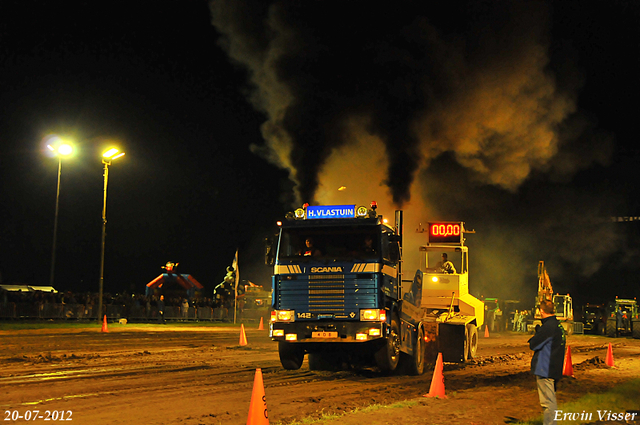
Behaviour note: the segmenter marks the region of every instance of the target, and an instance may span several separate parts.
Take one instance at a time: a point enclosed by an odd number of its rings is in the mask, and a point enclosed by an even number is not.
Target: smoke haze
[[[437,11],[424,4],[407,3],[399,10],[373,10],[368,2],[352,2],[348,11],[337,3],[319,2],[219,0],[211,2],[212,22],[222,36],[221,46],[248,75],[247,99],[267,118],[261,129],[265,144],[256,142],[252,150],[288,171],[295,186],[296,203],[365,204],[376,199],[381,213],[391,219],[395,208],[405,209],[405,247],[427,243],[414,229],[433,220],[464,221],[478,233],[469,237],[475,293],[490,296],[529,298],[537,288],[537,260],[547,260],[549,274],[560,290],[571,289],[576,276],[594,275],[621,240],[619,234],[601,219],[611,214],[615,200],[591,197],[594,187],[571,189],[564,187],[579,171],[607,163],[610,152],[611,138],[597,132],[575,107],[581,81],[570,65],[550,63],[550,10],[543,2],[466,2]],[[406,270],[418,268],[417,250],[405,251]]]

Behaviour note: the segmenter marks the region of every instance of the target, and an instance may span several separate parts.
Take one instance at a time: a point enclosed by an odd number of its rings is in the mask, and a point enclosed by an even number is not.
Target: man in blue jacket
[[[542,326],[536,327],[535,335],[527,341],[534,352],[531,364],[531,371],[536,377],[540,403],[544,410],[544,425],[555,424],[555,413],[557,409],[556,396],[555,392],[557,383],[562,377],[566,342],[565,334],[561,324],[557,319],[554,313],[554,305],[551,301],[543,300],[539,307],[542,318]]]

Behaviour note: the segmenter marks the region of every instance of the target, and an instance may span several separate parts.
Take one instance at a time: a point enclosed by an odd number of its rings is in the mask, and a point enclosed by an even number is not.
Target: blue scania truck
[[[437,353],[441,352],[445,361],[463,361],[474,355],[477,345],[477,327],[483,324],[483,304],[468,293],[468,251],[463,242],[463,224],[457,223],[458,237],[443,243],[429,243],[418,248],[422,256],[420,269],[411,276],[414,280],[403,280],[402,259],[403,242],[402,227],[403,211],[395,211],[395,225],[391,226],[377,211],[374,202],[370,207],[350,205],[305,206],[287,215],[287,219],[280,223],[278,237],[267,244],[266,263],[275,267],[272,279],[272,311],[270,323],[270,337],[278,342],[281,364],[286,370],[300,369],[306,353],[311,370],[336,370],[348,365],[358,367],[372,365],[387,373],[400,368],[408,374],[422,374],[426,363],[434,362]],[[428,253],[444,251],[459,255],[457,274],[444,274]],[[436,232],[446,228],[436,223]]]

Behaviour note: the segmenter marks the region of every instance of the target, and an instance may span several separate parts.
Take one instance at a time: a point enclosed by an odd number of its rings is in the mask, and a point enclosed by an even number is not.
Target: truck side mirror
[[[274,243],[273,239],[271,238],[265,238],[265,264],[268,266],[273,266],[275,262]]]

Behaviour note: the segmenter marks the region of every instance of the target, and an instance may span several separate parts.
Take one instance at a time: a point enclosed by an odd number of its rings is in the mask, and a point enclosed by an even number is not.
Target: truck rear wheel
[[[386,372],[392,372],[397,368],[400,357],[400,336],[398,320],[395,315],[392,318],[389,334],[386,339],[384,344],[374,355],[376,364],[381,371]]]
[[[423,374],[425,366],[426,343],[424,339],[425,335],[422,326],[418,330],[412,356],[402,353],[401,354],[403,365],[407,374],[412,375],[419,375]]]
[[[303,362],[304,358],[304,350],[300,347],[294,344],[287,342],[280,341],[278,346],[279,350],[279,355],[281,363],[284,369],[291,370],[296,370],[300,368]]]
[[[472,324],[467,324],[467,333],[468,359],[472,359],[476,356],[478,344],[478,334],[476,325]]]
[[[617,327],[616,318],[607,320],[606,325],[606,336],[614,338],[617,337]]]

